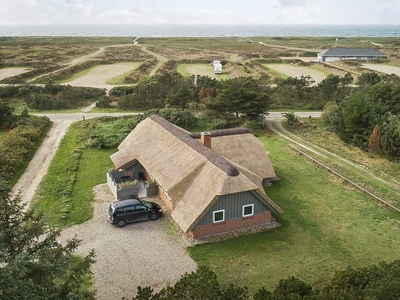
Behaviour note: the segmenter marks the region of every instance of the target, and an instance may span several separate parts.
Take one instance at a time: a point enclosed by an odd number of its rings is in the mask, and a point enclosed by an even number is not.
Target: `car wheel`
[[[120,220],[117,222],[117,226],[121,228],[125,226],[127,222],[124,220]]]
[[[157,220],[159,216],[157,214],[153,214],[150,216],[150,220],[155,221],[153,220]]]

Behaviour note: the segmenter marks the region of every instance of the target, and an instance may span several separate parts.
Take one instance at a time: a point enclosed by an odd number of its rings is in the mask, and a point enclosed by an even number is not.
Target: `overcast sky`
[[[400,24],[400,0],[146,0],[29,0],[0,0],[0,25],[27,24]]]

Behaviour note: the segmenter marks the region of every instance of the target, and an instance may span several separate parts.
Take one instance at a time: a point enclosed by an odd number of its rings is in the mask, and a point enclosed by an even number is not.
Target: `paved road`
[[[323,112],[317,112],[313,111],[315,112],[294,112],[295,115],[301,118],[307,118],[311,116],[312,118],[317,117],[321,117],[322,113]],[[267,119],[270,118],[281,118],[284,112],[269,112]],[[289,109],[288,111],[285,112],[289,112]]]
[[[84,116],[86,120],[103,116],[120,116],[135,115],[140,113],[75,113],[71,114],[34,114],[40,116],[45,116],[49,117],[51,121],[62,120],[66,120],[77,121],[82,120]],[[321,117],[322,112],[317,112],[294,112],[295,115],[302,118],[306,118],[310,116],[313,117]],[[269,112],[267,118],[281,118],[284,112]]]
[[[104,116],[114,116],[119,117],[117,116],[136,115],[140,113],[85,113],[81,112],[83,113],[62,114],[34,114],[37,116],[47,116],[51,121],[64,120],[69,120],[73,122],[83,120],[83,116],[86,119],[90,119],[99,117]]]

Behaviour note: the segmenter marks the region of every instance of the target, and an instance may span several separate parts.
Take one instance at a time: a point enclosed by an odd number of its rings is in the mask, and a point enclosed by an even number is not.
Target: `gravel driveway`
[[[96,262],[92,268],[95,278],[95,286],[97,290],[97,299],[120,299],[124,297],[131,299],[136,293],[137,286],[151,286],[156,292],[168,285],[172,285],[186,272],[190,272],[196,270],[196,264],[188,255],[185,250],[186,244],[180,236],[173,236],[166,233],[166,228],[169,222],[166,215],[156,221],[150,221],[131,224],[123,228],[116,227],[106,221],[108,206],[114,199],[105,183],[94,187],[95,194],[94,215],[92,219],[82,224],[73,226],[63,230],[60,241],[62,242],[75,236],[82,241],[77,253],[86,256],[92,248],[96,253]]]

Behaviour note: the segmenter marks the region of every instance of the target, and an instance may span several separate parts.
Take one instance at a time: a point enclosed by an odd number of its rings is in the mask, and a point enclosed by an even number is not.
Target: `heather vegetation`
[[[0,102],[0,112],[1,116],[0,123],[0,128],[7,129],[9,132],[0,137],[0,176],[8,180],[16,180],[15,176],[24,170],[31,157],[33,156],[50,127],[52,122],[46,117],[30,116],[26,109],[19,115],[15,115],[10,107]]]
[[[104,98],[105,96],[105,91],[101,89],[86,87],[74,87],[67,85],[57,85],[49,83],[44,86],[28,85],[30,84],[16,86],[12,85],[0,87],[0,99],[4,102],[8,102],[10,107],[18,99],[24,102],[27,107],[32,110],[52,110],[73,109],[88,105]]]

